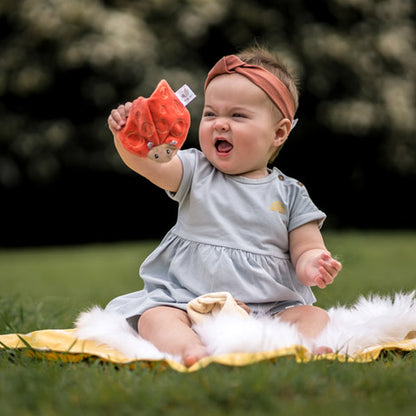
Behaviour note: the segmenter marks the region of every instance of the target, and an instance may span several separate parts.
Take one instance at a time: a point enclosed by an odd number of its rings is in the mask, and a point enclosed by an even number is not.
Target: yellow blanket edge
[[[136,360],[123,355],[118,351],[107,346],[94,341],[78,339],[75,335],[75,329],[51,329],[35,331],[27,334],[12,334],[0,335],[0,350],[24,350],[29,356],[56,361],[71,362],[78,362],[88,359],[97,359],[117,365],[127,366],[132,369],[136,367],[152,367],[159,365],[163,368],[167,366],[178,372],[188,373],[197,371],[214,363],[227,366],[244,366],[267,360],[273,360],[284,357],[293,358],[299,363],[312,361],[327,360],[349,363],[366,363],[376,360],[383,351],[392,350],[407,351],[416,350],[416,339],[408,339],[401,341],[372,346],[350,356],[344,354],[332,353],[315,356],[303,346],[295,345],[271,351],[248,353],[232,353],[219,356],[210,356],[204,358],[189,368],[176,361],[166,359],[162,360],[147,359],[144,357]]]

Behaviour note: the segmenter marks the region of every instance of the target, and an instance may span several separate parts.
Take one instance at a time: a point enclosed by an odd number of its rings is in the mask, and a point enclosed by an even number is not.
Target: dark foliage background
[[[187,82],[198,94],[198,99],[190,106],[193,122],[187,146],[197,146],[197,128],[203,100],[202,87],[207,70],[223,55],[233,53],[257,41],[280,53],[297,72],[301,83],[300,121],[276,163],[285,173],[305,182],[313,199],[329,216],[327,226],[334,228],[415,228],[414,197],[416,170],[416,53],[415,2],[411,0],[243,0],[24,0],[16,1],[2,0],[0,7],[1,52],[0,57],[0,211],[0,246],[76,243],[161,237],[176,220],[176,206],[162,192],[128,170],[117,157],[106,122],[109,111],[124,101],[149,95],[161,78],[167,79],[174,89]]]

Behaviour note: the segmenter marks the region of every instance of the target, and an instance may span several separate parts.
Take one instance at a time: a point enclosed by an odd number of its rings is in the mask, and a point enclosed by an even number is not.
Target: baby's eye
[[[240,113],[234,113],[233,116],[235,118],[246,118],[246,116],[244,114]]]
[[[214,113],[210,111],[205,111],[207,112],[204,112],[203,116],[206,117],[214,117],[215,115]]]

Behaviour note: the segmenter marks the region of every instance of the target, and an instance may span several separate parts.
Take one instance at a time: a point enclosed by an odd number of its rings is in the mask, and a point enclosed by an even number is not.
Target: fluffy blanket
[[[195,324],[195,329],[209,349],[211,356],[204,358],[189,368],[181,364],[179,359],[160,351],[137,334],[120,315],[95,307],[81,314],[76,321],[76,328],[64,330],[59,329],[34,331],[28,334],[12,334],[0,335],[0,349],[13,352],[18,349],[32,356],[54,360],[75,362],[92,358],[123,365],[152,367],[156,365],[164,367],[169,366],[175,370],[183,372],[190,372],[198,370],[214,362],[226,365],[245,365],[264,360],[287,356],[295,357],[298,362],[321,359],[362,362],[368,362],[377,358],[383,350],[416,351],[416,311],[415,292],[405,294],[397,294],[391,298],[376,296],[361,298],[351,307],[337,306],[329,310],[331,322],[315,342],[330,347],[336,352],[316,357],[310,353],[314,346],[301,337],[294,326],[273,318],[247,316],[237,313],[217,313]]]
[[[336,357],[348,360],[369,360],[365,353],[389,344],[400,348],[400,342],[404,341],[405,349],[416,349],[416,312],[415,291],[407,294],[399,293],[390,298],[378,296],[362,297],[351,307],[336,306],[327,311],[331,318],[330,323],[315,341],[315,345],[324,345],[333,349]],[[195,324],[193,328],[199,335],[213,357],[233,354],[256,353],[264,353],[276,351],[293,351],[294,347],[298,352],[297,357],[309,359],[314,345],[302,338],[294,326],[275,318],[261,317],[243,317],[238,314],[225,314],[221,313]],[[120,315],[102,309],[98,307],[94,307],[79,316],[76,322],[76,331],[78,338],[92,341],[110,346],[132,360],[166,360],[179,362],[180,360],[156,349],[153,345],[139,336]]]

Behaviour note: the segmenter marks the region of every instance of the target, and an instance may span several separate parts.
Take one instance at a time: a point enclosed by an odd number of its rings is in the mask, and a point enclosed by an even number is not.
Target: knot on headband
[[[247,64],[235,55],[230,55],[224,57],[216,63],[208,74],[205,84],[205,90],[210,82],[217,76],[224,74],[230,74],[237,73],[247,78],[264,91],[281,112],[283,116],[293,122],[295,111],[293,99],[291,94],[286,85],[270,72],[264,68],[256,65]]]

